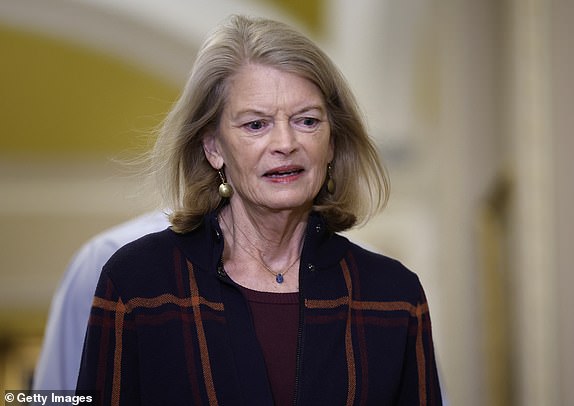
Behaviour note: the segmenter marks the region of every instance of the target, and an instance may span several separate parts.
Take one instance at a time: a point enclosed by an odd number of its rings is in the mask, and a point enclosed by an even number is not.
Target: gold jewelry
[[[295,261],[288,266],[283,272],[276,272],[271,269],[261,258],[258,258],[250,251],[237,239],[233,241],[246,253],[257,262],[268,272],[272,274],[275,278],[276,282],[280,284],[284,282],[284,277],[289,271],[300,259],[300,255],[296,257]],[[261,252],[249,239],[243,231],[239,228],[237,228],[253,248],[259,252],[259,256],[261,257]],[[228,230],[231,231],[231,229],[223,217],[220,217]],[[235,230],[235,226],[233,232],[233,234]]]
[[[223,173],[223,168],[218,171],[218,172],[221,182],[218,189],[219,195],[223,198],[230,198],[233,194],[233,189],[231,185],[227,183],[224,172]]]
[[[335,183],[332,176],[331,169],[331,163],[329,163],[327,169],[327,173],[328,177],[327,182],[327,189],[328,193],[333,194],[335,191]]]

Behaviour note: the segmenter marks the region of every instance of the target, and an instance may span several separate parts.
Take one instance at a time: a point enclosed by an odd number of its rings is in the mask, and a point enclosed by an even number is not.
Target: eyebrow
[[[313,110],[317,110],[321,112],[322,113],[326,113],[326,109],[324,106],[320,105],[313,105],[311,106],[307,106],[301,109],[294,113],[294,115],[297,115],[305,113]]]
[[[248,108],[246,109],[240,110],[233,114],[232,115],[231,117],[235,119],[235,118],[242,117],[240,116],[251,114],[259,116],[268,116],[270,113],[259,110],[255,108],[251,109],[252,108]]]
[[[248,108],[239,111],[232,115],[232,119],[236,119],[240,117],[245,115],[252,114],[258,116],[268,116],[272,114],[256,108]],[[327,109],[321,105],[309,105],[311,106],[306,106],[296,111],[292,116],[298,115],[306,113],[310,111],[317,110],[325,115]]]

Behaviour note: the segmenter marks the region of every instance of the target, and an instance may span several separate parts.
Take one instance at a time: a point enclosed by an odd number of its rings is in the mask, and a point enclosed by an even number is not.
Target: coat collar
[[[313,272],[330,266],[340,261],[349,247],[349,242],[346,238],[332,232],[328,229],[324,220],[318,212],[311,212],[308,221],[301,259],[301,272]],[[180,234],[171,231],[172,236],[180,249],[189,260],[203,269],[214,272],[216,271],[220,262],[224,246],[224,237],[217,218],[218,211],[213,211],[205,216],[200,226],[196,229],[188,233]]]

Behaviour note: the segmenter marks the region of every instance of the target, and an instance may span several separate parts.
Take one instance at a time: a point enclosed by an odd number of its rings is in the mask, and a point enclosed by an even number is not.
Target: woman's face
[[[231,199],[240,199],[244,205],[274,210],[297,209],[309,210],[325,179],[327,166],[333,158],[333,147],[330,137],[330,128],[325,103],[319,89],[309,81],[294,74],[288,73],[264,65],[247,65],[229,79],[226,102],[217,132],[204,138],[204,148],[207,157],[213,167],[219,170],[224,164],[227,181],[233,186],[235,193]]]

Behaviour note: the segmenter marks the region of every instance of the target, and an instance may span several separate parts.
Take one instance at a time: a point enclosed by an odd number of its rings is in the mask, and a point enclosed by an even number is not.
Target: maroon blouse
[[[242,287],[242,291],[250,306],[251,311],[257,337],[261,347],[265,361],[271,388],[276,406],[292,405],[294,396],[295,388],[297,341],[299,314],[299,293],[272,293],[255,291]]]

